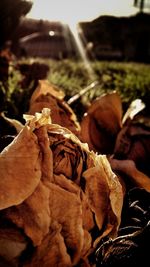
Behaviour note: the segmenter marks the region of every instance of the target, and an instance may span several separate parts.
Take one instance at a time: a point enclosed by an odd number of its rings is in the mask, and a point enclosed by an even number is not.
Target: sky
[[[32,8],[28,16],[32,18],[39,19],[54,21],[61,21],[69,24],[74,23],[76,23],[80,21],[90,21],[102,15],[126,16],[132,15],[138,12],[137,8],[133,7],[133,0],[32,0],[33,4]]]

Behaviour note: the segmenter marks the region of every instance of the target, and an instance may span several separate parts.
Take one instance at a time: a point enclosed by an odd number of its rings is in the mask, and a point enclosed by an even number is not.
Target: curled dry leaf
[[[126,159],[133,160],[135,163],[137,168],[144,173],[149,176],[150,176],[150,166],[149,162],[150,152],[150,128],[148,124],[148,119],[145,118],[145,119],[140,116],[132,120],[128,120],[128,122],[124,125],[123,126],[116,139],[116,141],[114,151],[114,158],[119,159]]]
[[[122,187],[117,177],[112,171],[105,155],[98,155],[88,149],[87,144],[83,144],[71,131],[59,125],[51,124],[48,116],[44,117],[47,112],[43,112],[40,116],[28,118],[27,124],[16,138],[14,142],[9,145],[1,155],[5,154],[5,160],[8,160],[7,169],[0,169],[1,179],[0,184],[1,196],[5,197],[5,201],[1,208],[0,216],[3,216],[4,223],[8,221],[23,232],[32,245],[32,252],[29,253],[29,243],[23,252],[29,255],[26,259],[18,257],[22,260],[21,266],[53,266],[83,266],[79,263],[86,263],[86,266],[92,266],[89,256],[93,251],[97,243],[102,237],[107,236],[113,237],[116,236],[120,222],[123,200],[123,196]],[[31,140],[34,144],[35,153],[32,156],[32,145],[29,149],[27,141],[31,134]],[[25,152],[22,156],[22,162],[18,150],[13,150],[14,146],[18,146],[19,141],[21,151]],[[9,157],[10,151],[14,151],[18,161],[14,161],[13,157]],[[35,179],[35,173],[26,171],[31,169],[38,173],[38,180]],[[22,175],[22,171],[26,176],[26,184]],[[30,168],[28,166],[29,152],[30,154]],[[20,136],[24,136],[21,142]],[[94,229],[98,230],[94,235]],[[28,167],[25,172],[24,167]],[[28,188],[31,183],[32,187]],[[38,167],[36,164],[38,159]],[[0,160],[4,159],[1,156]]]
[[[30,100],[30,104],[28,114],[32,114],[33,115],[37,112],[41,112],[43,108],[49,108],[51,111],[51,116],[52,122],[60,125],[69,129],[74,133],[79,136],[80,130],[80,126],[77,120],[77,118],[75,114],[68,104],[63,100],[65,96],[62,90],[59,89],[53,85],[52,85],[46,80],[40,80],[38,85],[34,92],[33,93]]]
[[[32,194],[40,181],[41,177],[41,161],[40,150],[38,144],[38,140],[34,133],[30,129],[29,127],[25,126],[23,130],[19,134],[13,141],[13,142],[4,149],[0,154],[0,210],[7,208],[11,206],[20,204]]]
[[[54,223],[55,224],[51,224],[50,230],[48,236],[47,234],[43,240],[42,246],[37,247],[35,252],[32,257],[32,262],[26,262],[23,267],[44,266],[49,266],[70,267],[72,266],[71,259],[67,251],[64,238],[63,237],[61,232],[62,230],[61,225]]]
[[[120,178],[122,182],[123,180],[128,190],[133,187],[137,187],[142,188],[149,192],[150,192],[150,178],[142,172],[138,170],[133,160],[127,160],[129,159],[123,160],[111,159],[111,161],[110,162],[113,170],[118,173],[119,171]]]
[[[3,216],[8,220],[9,220],[19,227],[19,229],[23,229],[26,234],[32,241],[34,245],[35,246],[40,245],[42,241],[44,236],[48,233],[51,220],[49,204],[49,195],[50,193],[46,186],[45,187],[41,181],[31,196],[26,199],[22,204],[14,206],[3,211]]]
[[[87,112],[84,116],[81,122],[81,140],[84,142],[88,143],[90,149],[97,152],[104,154],[112,154],[114,148],[116,137],[121,128],[122,124],[121,122],[122,116],[122,105],[121,100],[119,96],[116,92],[111,92],[113,93],[106,94],[93,101]]]

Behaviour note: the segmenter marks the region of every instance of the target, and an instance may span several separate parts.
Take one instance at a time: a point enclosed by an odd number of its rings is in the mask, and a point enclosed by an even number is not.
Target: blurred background
[[[107,91],[117,90],[121,96],[123,103],[127,104],[139,96],[146,103],[150,97],[150,77],[149,73],[150,55],[150,0],[81,0],[83,1],[75,0],[36,0],[32,1],[24,0],[0,0],[0,7],[0,80],[1,110],[5,110],[14,114],[26,112],[28,100],[39,79],[47,79],[53,84],[63,89],[66,95],[67,100],[74,95],[93,82],[98,81],[87,94],[86,93],[79,101],[88,102]]]
[[[65,0],[61,1],[45,0],[24,1],[18,0],[2,0],[0,5],[1,29],[1,35],[0,42],[1,48],[5,45],[11,45],[12,52],[18,57],[38,57],[59,59],[77,57],[81,52],[76,39],[77,32],[80,37],[82,44],[87,55],[90,59],[107,60],[120,60],[144,62],[150,62],[150,0],[125,0],[121,1],[113,0],[93,0],[71,1]]]

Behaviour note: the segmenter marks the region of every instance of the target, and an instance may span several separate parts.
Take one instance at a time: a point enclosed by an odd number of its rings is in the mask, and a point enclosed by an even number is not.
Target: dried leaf
[[[138,169],[143,172],[147,175],[150,176],[150,166],[149,162],[150,148],[150,128],[145,125],[146,124],[139,122],[141,121],[136,118],[127,122],[123,127],[119,133],[116,139],[116,142],[114,150],[114,158],[119,159],[129,159],[134,161]]]
[[[81,122],[81,140],[89,145],[89,148],[102,154],[111,154],[113,151],[114,146],[116,137],[122,125],[121,121],[122,115],[122,107],[121,100],[119,96],[116,92],[112,92],[114,93],[107,94],[93,101],[87,112],[84,116]]]
[[[39,81],[39,85],[38,86],[33,93],[30,100],[30,104],[28,114],[34,115],[37,112],[41,112],[43,108],[49,108],[51,111],[51,116],[52,122],[60,125],[69,129],[76,134],[79,135],[80,131],[80,126],[78,122],[77,118],[75,114],[68,104],[64,101],[64,95],[63,91],[50,84],[48,81],[42,80],[43,81]]]
[[[0,210],[11,206],[20,204],[21,203],[32,194],[39,183],[41,178],[41,163],[40,150],[38,144],[37,138],[27,126],[26,125],[22,131],[19,134],[13,141],[10,145],[5,148],[0,154],[0,178],[1,176],[0,183]]]
[[[26,263],[21,266],[37,266],[42,264],[43,267],[50,266],[74,266],[81,263],[91,266],[88,257],[93,250],[96,242],[104,236],[116,236],[120,222],[123,199],[122,187],[116,175],[112,172],[106,156],[100,156],[89,150],[87,144],[82,143],[70,130],[59,125],[50,123],[50,114],[49,110],[45,110],[40,114],[29,117],[25,126],[15,140],[6,150],[14,152],[14,143],[18,148],[18,142],[20,142],[20,151],[16,149],[15,158],[22,155],[23,161],[19,170],[16,160],[13,166],[9,165],[9,180],[13,179],[14,187],[12,187],[12,180],[9,186],[5,186],[5,199],[7,203],[7,193],[9,192],[9,205],[2,206],[4,218],[10,221],[22,230],[27,237],[31,240],[35,250]],[[32,186],[32,190],[28,196],[27,191],[26,184],[19,180],[24,166],[27,166],[28,158],[19,153],[21,151],[30,154],[30,164],[32,172],[25,172],[26,176],[26,182],[30,181]],[[33,168],[35,172],[37,167],[39,168],[38,182],[34,188],[32,184],[35,178]],[[19,192],[15,189],[25,192],[25,196],[21,194],[21,202],[18,201]],[[36,153],[32,160],[32,145]],[[31,139],[30,144],[30,149],[28,146],[28,138]],[[17,174],[13,176],[14,168],[17,170]],[[98,233],[94,234],[94,229],[99,229]],[[18,194],[15,200],[14,192]],[[0,191],[2,186],[0,182]],[[22,139],[18,138],[23,135]],[[37,160],[39,165],[36,166]]]
[[[122,124],[123,124],[128,120],[126,119],[130,119],[132,120],[135,116],[136,115],[145,108],[145,104],[143,103],[141,99],[137,99],[133,101],[132,101],[129,107],[124,115],[122,120]]]

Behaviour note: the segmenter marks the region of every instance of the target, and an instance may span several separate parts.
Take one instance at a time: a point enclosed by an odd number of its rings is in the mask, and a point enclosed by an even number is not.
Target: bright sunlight
[[[29,12],[28,17],[31,17],[37,19],[43,19],[57,21],[61,21],[69,24],[69,23],[73,24],[78,22],[81,21],[87,21],[92,20],[101,15],[105,15],[126,16],[136,13],[137,9],[133,7],[133,0],[77,0],[34,0],[33,2],[33,6],[30,13]]]
[[[78,34],[80,30],[77,27],[78,22],[85,21],[89,21],[94,19],[102,15],[126,16],[136,13],[136,9],[133,6],[133,0],[120,0],[122,1],[116,0],[34,0],[32,10],[27,16],[36,19],[40,19],[52,21],[60,21],[64,26],[64,30],[67,23],[74,37],[78,51],[84,63],[91,78],[91,80],[95,80],[95,76],[91,67],[90,62],[86,54],[85,48],[81,39],[81,37],[84,38],[83,33]]]

